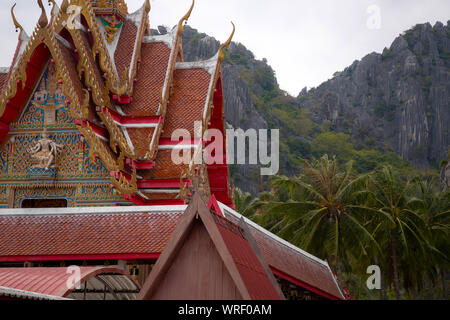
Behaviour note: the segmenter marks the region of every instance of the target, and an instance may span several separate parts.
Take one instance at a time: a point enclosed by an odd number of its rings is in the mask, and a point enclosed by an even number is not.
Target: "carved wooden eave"
[[[141,47],[144,35],[146,31],[149,12],[150,12],[150,4],[149,0],[146,0],[142,8],[133,14],[140,16],[140,20],[137,21],[138,25],[138,30],[137,35],[135,41],[131,63],[131,66],[129,71],[127,88],[126,95],[130,97],[133,95],[134,83],[135,83],[138,66],[138,64],[141,58]],[[131,18],[130,16],[126,19]]]
[[[172,34],[174,39],[167,70],[166,77],[162,91],[160,103],[157,115],[161,116],[161,121],[159,121],[150,143],[149,150],[145,158],[154,161],[158,150],[159,142],[164,124],[162,120],[166,116],[168,104],[170,98],[173,82],[174,72],[177,58],[181,53],[181,60],[182,58],[182,38],[184,31],[183,23],[187,22],[193,10],[195,4],[195,0],[193,0],[190,8],[188,11],[180,20],[177,27],[172,30]]]

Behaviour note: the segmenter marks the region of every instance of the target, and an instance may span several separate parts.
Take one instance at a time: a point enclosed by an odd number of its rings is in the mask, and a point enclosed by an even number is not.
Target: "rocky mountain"
[[[446,157],[449,148],[450,134],[448,123],[450,123],[450,33],[449,26],[438,22],[433,27],[429,24],[417,25],[396,38],[392,44],[381,53],[372,53],[361,59],[319,86],[310,90],[303,89],[297,98],[292,97],[279,88],[274,72],[265,59],[256,60],[252,52],[246,49],[244,45],[233,42],[225,53],[224,74],[224,90],[227,124],[234,128],[249,129],[280,128],[281,173],[288,175],[297,173],[300,160],[325,153],[335,154],[342,160],[355,159],[358,171],[369,171],[383,163],[389,163],[400,168],[413,169],[405,162],[410,162],[417,168],[437,168],[439,162]],[[186,25],[183,40],[184,61],[195,61],[212,57],[221,45],[216,39]],[[261,181],[267,189],[269,179],[261,180],[258,166],[230,166],[233,184],[254,194],[261,190]],[[163,34],[167,32],[166,27],[159,27],[153,34]]]
[[[416,167],[423,168],[434,166],[446,157],[450,141],[450,34],[449,21],[446,26],[439,22],[432,27],[429,23],[418,25],[398,36],[389,48],[385,48],[382,53],[370,53],[341,72],[337,72],[333,78],[308,92],[303,91],[298,97],[299,105],[310,110],[310,114],[316,123],[330,122],[334,130],[347,133],[359,141],[374,138],[378,144],[386,143],[406,160],[412,162]]]

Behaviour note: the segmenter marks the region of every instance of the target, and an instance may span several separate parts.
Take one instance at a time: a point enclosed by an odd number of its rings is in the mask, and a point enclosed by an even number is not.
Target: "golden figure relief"
[[[28,151],[31,155],[32,159],[37,163],[32,167],[39,168],[47,170],[51,167],[56,167],[56,158],[61,152],[64,147],[63,145],[58,144],[49,138],[46,128],[43,132],[41,138],[35,145],[28,149]]]

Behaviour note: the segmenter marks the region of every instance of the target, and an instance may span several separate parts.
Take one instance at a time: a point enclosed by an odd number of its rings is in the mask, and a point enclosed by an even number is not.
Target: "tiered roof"
[[[21,30],[15,56],[11,68],[0,70],[0,84],[2,91],[0,98],[0,139],[4,139],[9,131],[9,124],[15,120],[23,109],[42,71],[42,67],[49,60],[56,65],[58,77],[76,123],[90,148],[90,156],[99,158],[111,174],[111,185],[127,199],[138,205],[171,205],[184,204],[196,172],[203,172],[206,183],[205,189],[223,202],[231,205],[230,189],[227,165],[188,164],[176,165],[169,159],[173,149],[181,148],[193,153],[207,143],[204,139],[205,130],[214,127],[224,132],[222,82],[221,68],[223,60],[222,50],[231,40],[221,47],[219,53],[208,61],[197,63],[183,63],[182,41],[183,25],[191,15],[194,4],[169,34],[152,36],[149,23],[150,3],[146,0],[140,10],[130,14],[124,1],[64,0],[60,8],[54,3],[51,17],[46,16],[41,0],[37,0],[42,9],[42,15],[32,35],[27,36],[13,15],[15,26]],[[191,143],[176,147],[178,141],[171,141],[171,135],[175,129],[186,129],[193,135]],[[68,5],[78,5],[82,7],[80,23],[73,28],[68,25]],[[195,120],[202,124],[200,132],[193,133]]]
[[[137,259],[158,259],[166,247],[175,229],[182,221],[183,217],[188,213],[186,204],[179,206],[150,206],[81,208],[16,209],[0,210],[0,233],[2,237],[0,244],[0,262],[26,261],[97,260]],[[231,208],[219,202],[214,208],[216,224],[230,255],[238,266],[246,281],[250,281],[255,278],[248,276],[248,268],[261,271],[261,265],[245,265],[244,261],[256,261],[253,252],[259,251],[258,257],[262,257],[274,275],[324,297],[332,299],[345,299],[329,267],[328,263],[290,244],[245,218]],[[223,226],[232,225],[237,229],[243,219],[248,230],[244,238],[232,234]],[[254,239],[257,249],[249,242],[250,236]],[[190,204],[196,209],[200,202]]]

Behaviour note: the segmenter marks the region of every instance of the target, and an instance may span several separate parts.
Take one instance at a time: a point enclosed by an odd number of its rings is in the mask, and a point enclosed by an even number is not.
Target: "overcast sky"
[[[276,72],[281,88],[296,96],[303,87],[313,88],[331,77],[334,72],[342,70],[356,59],[360,59],[370,52],[381,52],[385,46],[389,46],[400,33],[418,23],[430,22],[433,26],[436,21],[445,22],[450,19],[450,0],[444,0],[264,0],[196,0],[196,5],[189,21],[190,25],[222,41],[226,39],[231,31],[230,21],[235,22],[237,29],[234,40],[242,43],[255,54],[258,59],[266,58]],[[0,66],[9,66],[13,54],[17,39],[10,15],[10,7],[17,1],[16,17],[30,35],[40,14],[36,0],[1,0],[0,9]],[[150,15],[150,23],[153,28],[161,24],[174,26],[190,6],[191,0],[151,0],[152,8]],[[141,7],[145,0],[127,0],[130,13]]]

